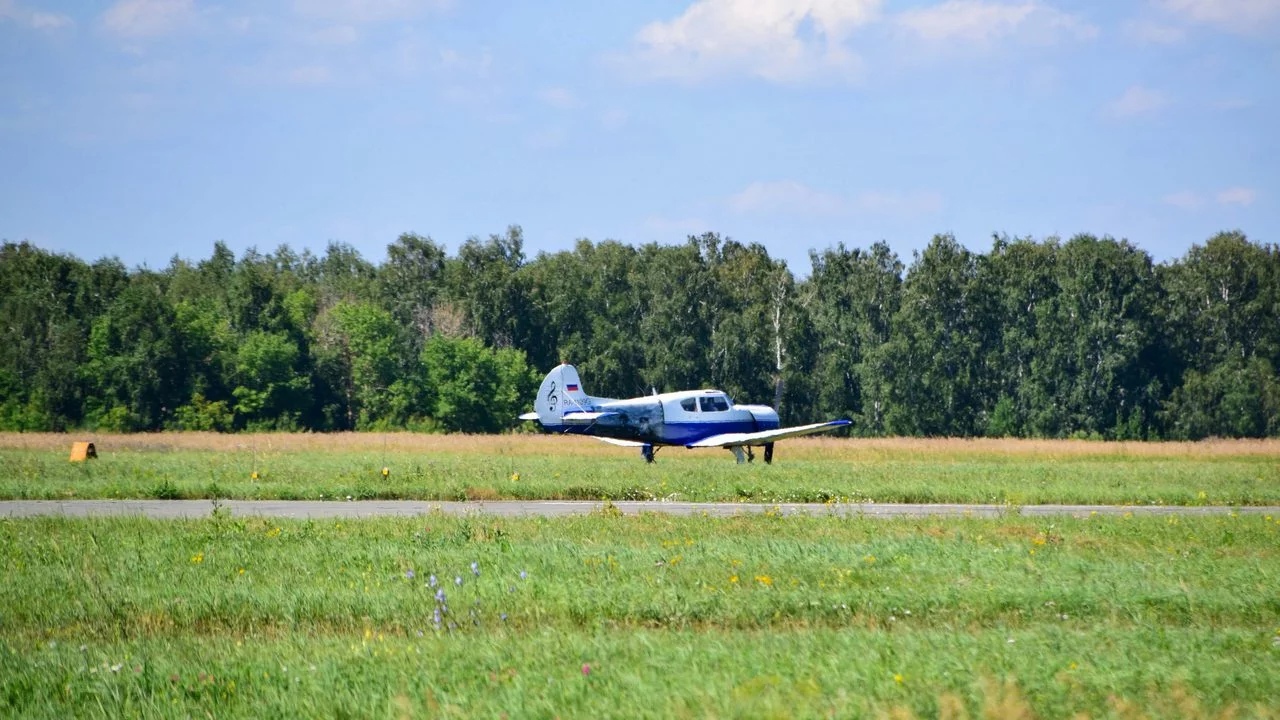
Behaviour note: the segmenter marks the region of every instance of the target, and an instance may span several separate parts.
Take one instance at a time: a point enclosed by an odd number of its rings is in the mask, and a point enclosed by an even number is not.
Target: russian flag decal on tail
[[[568,392],[577,392],[579,388],[578,384],[569,383],[565,385]]]

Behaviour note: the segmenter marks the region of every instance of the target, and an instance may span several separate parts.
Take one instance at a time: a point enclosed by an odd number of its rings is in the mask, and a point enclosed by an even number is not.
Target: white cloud
[[[568,132],[562,127],[549,127],[538,130],[527,135],[525,139],[526,146],[535,150],[547,150],[562,147],[568,140]]]
[[[1244,34],[1254,33],[1280,20],[1280,0],[1160,0],[1159,5],[1162,9],[1184,21],[1194,24],[1208,25],[1230,32]]]
[[[488,77],[493,67],[493,55],[486,47],[473,54],[463,54],[451,48],[443,48],[438,51],[435,69],[455,74],[464,74],[483,79]]]
[[[1237,96],[1228,96],[1211,102],[1210,106],[1215,109],[1225,111],[1238,111],[1252,108],[1257,105],[1257,101],[1249,98]]]
[[[1098,29],[1077,16],[1066,13],[1036,1],[1017,3],[988,2],[984,0],[948,0],[942,4],[901,12],[894,17],[894,23],[926,41],[938,43],[965,43],[987,46],[1005,38],[1040,44],[1050,44],[1063,40],[1087,40],[1097,36]]]
[[[20,26],[36,30],[53,30],[73,24],[71,18],[63,14],[51,13],[35,10],[19,4],[14,0],[0,0],[0,21],[9,20]]]
[[[33,12],[30,17],[30,23],[32,28],[39,30],[48,30],[71,25],[72,21],[68,16],[54,13]]]
[[[629,115],[626,111],[619,108],[611,108],[602,113],[600,117],[601,125],[607,130],[617,130],[622,128],[629,121]]]
[[[307,85],[314,86],[328,84],[332,79],[332,72],[328,67],[321,65],[308,65],[294,68],[288,72],[286,78],[289,83],[299,85]]]
[[[582,104],[572,91],[562,87],[553,87],[545,89],[538,94],[543,102],[550,106],[562,109],[569,109],[577,107]]]
[[[646,76],[694,82],[716,76],[748,76],[781,83],[821,79],[850,79],[860,66],[857,57],[845,44],[854,30],[875,20],[881,0],[698,0],[678,17],[667,22],[653,22],[636,33],[633,51],[627,61]]]
[[[119,0],[106,11],[102,17],[103,26],[111,33],[120,37],[136,39],[166,35],[189,25],[195,19],[195,6],[193,0]]]
[[[1169,102],[1167,96],[1162,92],[1138,85],[1132,85],[1120,97],[1107,104],[1106,113],[1115,118],[1124,119],[1154,113],[1165,107]]]
[[[1257,194],[1256,190],[1246,187],[1237,186],[1221,190],[1216,195],[1216,199],[1219,204],[1228,205],[1249,206],[1256,200]]]
[[[363,25],[411,18],[432,10],[440,10],[452,4],[447,0],[295,0],[293,4],[294,10],[299,16],[336,23],[342,25]]]
[[[816,190],[794,180],[754,182],[728,199],[729,209],[741,214],[784,214],[805,215],[894,214],[933,213],[939,211],[943,205],[941,196],[934,192],[917,192],[911,193],[871,191],[848,195]]]
[[[772,213],[785,212],[801,214],[835,214],[841,212],[846,206],[845,200],[837,195],[816,190],[794,180],[756,182],[729,198],[729,206],[735,211],[741,213]]]
[[[1148,20],[1130,20],[1123,25],[1123,30],[1126,36],[1144,44],[1165,45],[1179,43],[1185,36],[1185,30],[1180,27]]]
[[[1223,189],[1214,194],[1212,198],[1218,205],[1246,207],[1254,203],[1257,198],[1257,191],[1252,188],[1241,186],[1236,186]],[[1198,210],[1210,200],[1202,194],[1187,190],[1178,192],[1163,197],[1163,203],[1185,210]]]
[[[311,44],[323,46],[343,46],[355,44],[359,41],[361,36],[359,30],[351,25],[329,25],[311,32],[305,37]]]
[[[1198,194],[1189,190],[1185,190],[1168,195],[1163,198],[1163,203],[1186,210],[1192,210],[1197,209],[1203,205],[1204,201],[1202,197]]]
[[[435,57],[428,61],[425,71],[435,78],[441,98],[452,104],[467,106],[489,121],[502,124],[512,123],[519,117],[505,100],[509,97],[509,91],[504,82],[506,68],[495,63],[495,59],[489,48],[479,48],[474,51],[462,52],[449,48],[435,50]]]

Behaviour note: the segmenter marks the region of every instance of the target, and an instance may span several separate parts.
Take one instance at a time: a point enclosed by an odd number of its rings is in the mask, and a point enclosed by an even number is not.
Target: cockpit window
[[[726,398],[722,396],[708,396],[700,398],[702,412],[721,412],[728,411],[729,407]]]
[[[697,409],[696,404],[696,398],[688,398],[681,401],[681,405],[682,409],[688,412],[696,412]]]

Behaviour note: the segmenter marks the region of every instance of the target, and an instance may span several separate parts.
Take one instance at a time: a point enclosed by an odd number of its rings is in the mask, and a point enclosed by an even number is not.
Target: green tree
[[[429,389],[434,401],[433,416],[445,429],[457,432],[494,432],[513,427],[518,423],[517,416],[535,392],[539,378],[527,365],[523,352],[508,348],[493,350],[474,338],[452,338],[436,335],[427,341],[422,353],[422,365]]]
[[[1055,274],[1058,290],[1051,309],[1041,320],[1037,332],[1045,340],[1032,364],[1032,391],[1038,402],[1030,422],[1034,434],[1048,436],[1079,435],[1132,438],[1142,437],[1149,430],[1162,389],[1153,369],[1160,352],[1160,341],[1154,311],[1160,296],[1151,257],[1128,242],[1079,234],[1063,245],[1056,255]]]
[[[1169,297],[1165,319],[1174,338],[1175,349],[1186,367],[1206,371],[1227,360],[1261,357],[1273,362],[1280,354],[1280,319],[1277,315],[1280,290],[1273,275],[1280,253],[1275,245],[1263,246],[1250,242],[1241,232],[1219,233],[1203,245],[1194,245],[1185,256],[1163,270],[1161,279]]]
[[[329,376],[342,391],[344,415],[340,428],[361,429],[405,422],[412,415],[421,417],[422,411],[413,400],[414,384],[407,355],[406,329],[396,323],[391,313],[370,303],[343,301],[321,313],[315,321],[317,371]]]
[[[781,404],[782,380],[790,352],[787,346],[793,320],[794,278],[783,262],[773,260],[763,246],[755,243],[747,245],[709,233],[698,239],[713,294],[709,307],[710,342],[708,363],[711,381],[734,397],[757,402]]]
[[[237,384],[233,392],[238,423],[251,429],[296,429],[302,425],[302,419],[308,409],[311,383],[309,375],[297,371],[303,355],[297,344],[286,333],[259,331],[249,332],[241,341],[236,353],[234,378]]]
[[[377,269],[377,290],[381,305],[389,310],[399,326],[409,331],[407,337],[416,355],[427,338],[437,330],[434,311],[444,290],[444,275],[447,256],[445,249],[430,238],[407,232],[387,247],[387,260]]]
[[[986,396],[988,402],[993,402],[986,427],[977,429],[993,436],[1025,436],[1033,433],[1029,419],[1040,406],[1053,404],[1052,396],[1037,396],[1037,384],[1032,382],[1033,370],[1037,362],[1051,354],[1056,340],[1046,326],[1047,320],[1055,311],[1059,291],[1056,266],[1059,244],[1054,237],[1044,242],[998,236],[994,240],[992,250],[979,263],[977,280],[980,286],[989,289],[983,323],[987,330],[984,370],[988,382]]]
[[[711,380],[710,353],[707,348],[711,330],[709,319],[710,305],[716,302],[714,282],[705,262],[697,238],[690,238],[685,244],[672,246],[649,244],[640,249],[636,264],[636,284],[638,296],[642,299],[638,330],[642,356],[640,375],[642,387],[665,391],[701,387]]]
[[[971,436],[987,425],[984,413],[982,329],[977,325],[974,309],[984,302],[977,279],[977,258],[948,235],[935,236],[925,250],[917,255],[902,286],[901,306],[894,316],[892,336],[883,351],[880,364],[887,390],[885,427],[892,434],[935,436],[953,435]]]
[[[575,250],[539,254],[534,260],[521,267],[520,274],[528,290],[529,314],[539,326],[539,331],[532,334],[530,341],[524,348],[534,367],[545,370],[562,362],[578,364],[590,356],[595,312],[587,288],[592,281],[584,256],[584,246],[592,247],[590,241],[580,239]],[[598,383],[598,377],[589,379],[591,391],[597,395],[607,395],[610,391]]]
[[[88,422],[116,430],[155,430],[161,428],[190,396],[188,356],[173,307],[167,302],[163,277],[149,272],[139,272],[104,313],[94,322],[88,344],[87,358],[81,372],[91,393],[86,409]]]
[[[517,226],[510,226],[505,235],[491,235],[486,242],[475,237],[469,238],[459,249],[457,256],[447,261],[445,270],[450,299],[465,318],[465,334],[481,339],[485,344],[495,347],[523,346],[528,338],[530,327],[527,314],[528,298],[524,282],[518,271],[524,263],[522,230]]]
[[[1197,438],[1211,435],[1255,437],[1276,434],[1279,423],[1275,404],[1268,401],[1278,380],[1273,371],[1280,359],[1280,252],[1275,245],[1262,246],[1251,242],[1241,232],[1219,233],[1204,245],[1194,245],[1183,258],[1160,270],[1160,278],[1169,300],[1162,304],[1163,324],[1169,336],[1172,354],[1169,385],[1177,386],[1160,414],[1171,436]]]
[[[541,286],[536,294],[531,290],[533,313],[539,313],[548,337],[554,337],[556,357],[576,364],[593,394],[604,396],[631,396],[645,392],[640,374],[643,363],[643,348],[638,331],[642,314],[642,303],[635,284],[637,250],[614,240],[596,244],[581,239],[573,251],[542,257],[526,270],[536,271],[536,280]]]
[[[82,422],[86,392],[81,368],[85,360],[90,326],[128,283],[128,277],[118,259],[105,258],[89,266],[74,257],[46,252],[28,243],[5,243],[0,248],[0,428],[15,430],[64,430]]]
[[[810,323],[814,349],[812,366],[806,374],[811,378],[814,406],[806,421],[843,416],[854,421],[853,434],[868,436],[883,434],[886,391],[881,365],[885,345],[891,336],[893,318],[900,308],[903,264],[884,242],[878,242],[868,251],[846,248],[843,243],[822,252],[811,252],[812,273],[800,290]]]
[[[1197,440],[1212,436],[1245,437],[1263,437],[1280,435],[1280,379],[1268,361],[1262,358],[1229,357],[1205,373],[1193,369],[1187,373],[1182,384],[1174,390],[1160,413],[1172,438]]]
[[[344,300],[373,300],[377,295],[376,270],[372,264],[362,258],[359,252],[349,244],[331,241],[327,246],[325,255],[321,258],[304,257],[300,263],[300,275],[307,284],[315,288],[314,293],[323,308]],[[292,263],[287,262],[287,245],[276,252],[276,258],[279,263],[279,272],[289,271]]]
[[[174,306],[174,327],[179,336],[185,354],[184,361],[188,375],[192,404],[222,403],[226,406],[231,400],[231,376],[234,370],[235,347],[238,339],[227,316],[217,308],[215,297],[204,296],[180,301]],[[229,430],[230,426],[220,420],[211,427],[211,420],[201,420],[198,427],[190,427],[186,423],[179,429]],[[180,415],[190,420],[198,415],[191,415],[195,408],[189,408]],[[216,412],[217,406],[208,406]]]

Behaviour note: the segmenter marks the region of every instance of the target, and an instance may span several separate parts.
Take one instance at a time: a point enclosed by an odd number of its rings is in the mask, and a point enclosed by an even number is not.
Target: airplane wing
[[[610,444],[625,447],[643,447],[646,443],[636,441],[607,437],[593,435],[592,438]]]
[[[709,437],[690,444],[686,446],[691,448],[722,447],[730,447],[750,445],[760,445],[778,440],[824,432],[851,424],[851,420],[843,419],[821,423],[750,433],[726,433]]]

